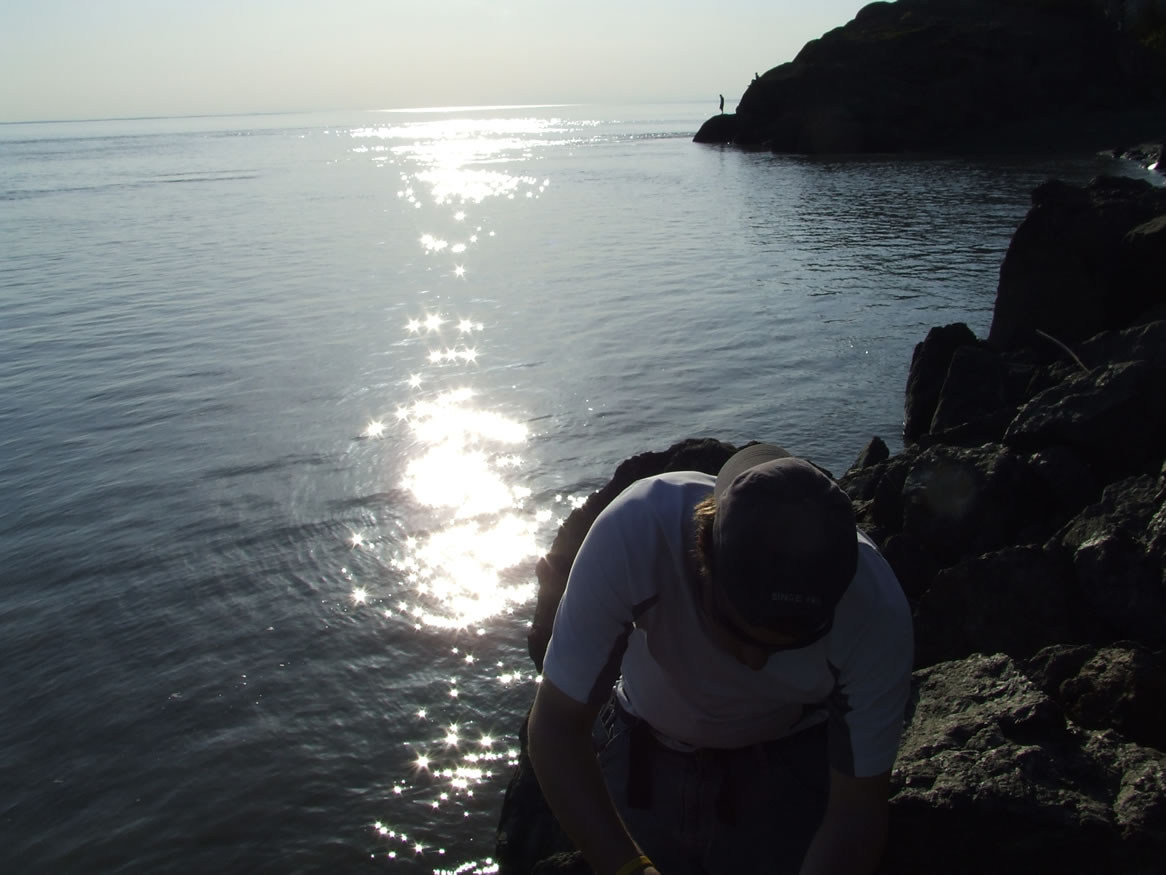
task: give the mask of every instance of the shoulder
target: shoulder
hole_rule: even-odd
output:
[[[859,609],[865,613],[873,612],[873,619],[882,619],[910,623],[910,610],[901,585],[893,570],[871,539],[860,530],[856,530],[858,545],[858,563],[855,576],[839,607],[851,610]]]
[[[896,576],[873,542],[859,531],[859,564],[857,573],[838,607],[828,643],[828,659],[837,684],[830,698],[831,708],[832,763],[847,775],[878,776],[891,768],[897,750],[910,688],[914,646],[912,618],[909,605]]]
[[[638,602],[649,595],[664,572],[676,564],[676,557],[685,552],[693,507],[712,490],[713,477],[696,472],[675,472],[638,480],[628,487],[600,513],[587,534],[572,567],[568,584],[568,593],[572,585],[617,590],[624,598]]]
[[[715,479],[712,475],[691,471],[666,472],[665,473],[637,480],[625,489],[612,503],[609,507],[624,505],[653,506],[668,507],[677,504],[682,504],[694,499],[693,504],[711,492]]]
[[[710,493],[715,481],[712,476],[698,472],[681,471],[662,474],[635,481],[622,492],[600,513],[592,527],[592,532],[611,532],[615,530],[638,529],[643,526],[672,527],[691,516],[694,506]]]
[[[909,604],[895,573],[872,541],[858,530],[858,566],[855,576],[838,606],[831,635],[831,661],[838,665],[855,663],[873,665],[872,658],[876,652],[885,668],[898,672],[909,671],[913,653],[913,623]]]

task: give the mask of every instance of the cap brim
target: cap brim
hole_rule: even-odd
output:
[[[792,454],[781,447],[773,444],[759,443],[748,446],[739,451],[729,458],[719,471],[714,488],[714,497],[719,499],[730,483],[745,471],[760,464],[777,459],[786,458],[791,458]]]

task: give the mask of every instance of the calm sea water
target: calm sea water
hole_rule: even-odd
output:
[[[0,870],[7,872],[488,872],[497,813],[535,681],[524,641],[535,557],[548,546],[559,520],[627,456],[692,436],[776,440],[840,472],[874,433],[896,446],[910,351],[930,326],[960,320],[986,334],[1001,256],[1035,185],[1052,175],[1079,182],[1098,172],[1139,172],[1085,157],[810,160],[697,146],[689,141],[707,106],[572,107],[0,125],[0,560]]]

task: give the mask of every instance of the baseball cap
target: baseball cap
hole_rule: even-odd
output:
[[[717,505],[713,528],[712,578],[739,614],[753,624],[788,627],[791,621],[811,629],[829,622],[836,605],[852,579],[857,567],[857,543],[854,512],[849,497],[821,469],[774,444],[754,444],[733,455],[720,470],[713,490]]]

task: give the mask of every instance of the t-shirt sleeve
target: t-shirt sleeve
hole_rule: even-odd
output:
[[[897,754],[910,693],[914,648],[912,620],[907,601],[893,572],[882,557],[871,547],[873,569],[878,581],[872,596],[864,600],[860,623],[849,638],[851,644],[843,654],[831,654],[831,668],[836,678],[836,685],[829,704],[829,754],[831,766],[842,773],[858,777],[874,776],[890,770]]]
[[[643,531],[634,518],[637,512],[635,505],[618,499],[597,517],[584,540],[572,567],[564,594],[558,606],[544,663],[543,676],[576,701],[597,705],[605,701],[620,673],[620,665],[637,612],[633,589],[637,580],[643,580],[645,571],[635,557],[643,551],[632,549],[628,539]]]

